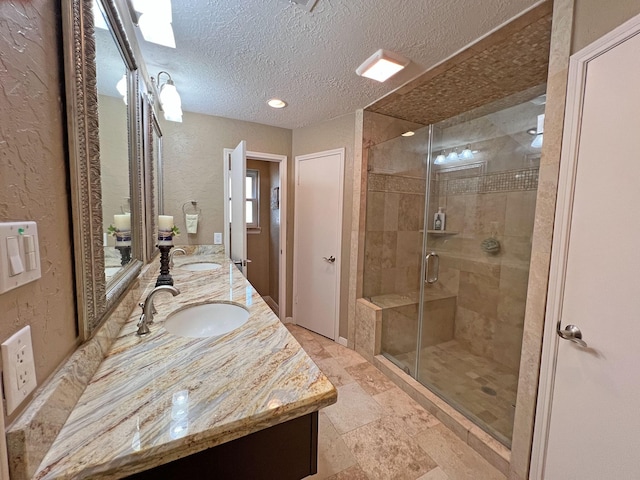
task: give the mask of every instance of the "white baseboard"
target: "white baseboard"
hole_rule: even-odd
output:
[[[293,317],[285,317],[285,319],[284,323],[287,324],[294,324]]]
[[[340,336],[337,341],[337,343],[343,346],[347,347],[348,345],[348,340],[345,338]]]

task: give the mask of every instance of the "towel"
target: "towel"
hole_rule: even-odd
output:
[[[187,214],[185,215],[186,219],[186,225],[187,233],[190,234],[197,234],[198,220],[199,215],[197,214]]]

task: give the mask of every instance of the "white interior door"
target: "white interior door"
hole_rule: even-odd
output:
[[[574,127],[569,141],[574,145],[563,149],[563,170],[558,208],[554,246],[554,256],[547,321],[550,325],[545,337],[547,351],[552,351],[543,365],[542,376],[548,371],[547,396],[540,399],[543,415],[537,415],[536,437],[543,446],[533,454],[532,467],[538,469],[532,477],[554,480],[640,479],[640,459],[637,452],[640,441],[640,309],[640,160],[640,36],[636,35],[621,43],[619,38],[599,51],[592,51],[579,69],[572,61],[572,77],[578,86],[574,105],[568,104],[568,128]],[[558,322],[562,331],[570,324],[579,328],[586,347],[555,335]],[[554,274],[558,278],[554,291]]]
[[[246,277],[247,252],[246,241],[246,187],[245,183],[246,173],[246,143],[243,139],[238,145],[231,154],[230,170],[231,186],[230,196],[231,200],[231,259],[241,270]]]
[[[316,154],[295,157],[295,172],[296,178],[295,193],[294,256],[294,298],[293,313],[295,323],[327,337],[336,340],[338,332],[342,216],[344,149],[340,149]]]

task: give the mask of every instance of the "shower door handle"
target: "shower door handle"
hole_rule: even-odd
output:
[[[436,283],[438,281],[439,269],[439,257],[436,252],[432,252],[427,254],[425,260],[425,283],[432,284]],[[430,275],[431,270],[430,266],[432,258],[434,261],[434,268],[433,270],[434,274]]]
[[[557,333],[562,339],[568,340],[581,346],[582,347],[587,347],[587,343],[582,339],[582,335],[581,330],[576,326],[571,324],[566,326],[564,330],[560,330],[560,324],[557,328]]]

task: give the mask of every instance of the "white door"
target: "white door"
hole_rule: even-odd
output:
[[[539,408],[545,413],[537,417],[535,440],[543,446],[533,452],[532,467],[538,469],[532,477],[556,480],[640,479],[640,250],[640,54],[640,36],[634,36],[619,44],[620,38],[598,50],[591,50],[580,66],[572,58],[572,85],[577,85],[575,101],[569,100],[565,141],[573,143],[563,149],[563,168],[554,241],[554,255],[547,316],[546,351],[551,352],[543,363],[541,389],[547,393],[539,398]],[[578,327],[586,346],[559,337],[554,330],[559,322],[561,333],[570,325]],[[550,381],[544,385],[545,374]]]
[[[241,270],[246,277],[247,252],[246,243],[246,187],[245,183],[246,173],[246,141],[241,141],[231,154],[230,168],[231,188],[230,196],[231,200],[231,259]]]
[[[295,157],[295,176],[294,273],[294,298],[293,313],[295,323],[327,337],[336,340],[338,334],[341,232],[342,224],[343,179],[344,149]]]

